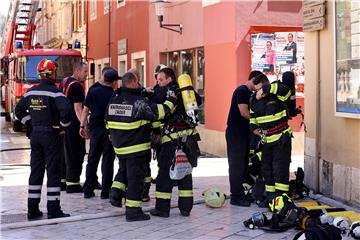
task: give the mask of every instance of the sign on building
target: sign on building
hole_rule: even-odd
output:
[[[304,20],[303,31],[306,32],[315,31],[320,30],[325,28],[325,0],[304,0],[303,5],[303,14]]]

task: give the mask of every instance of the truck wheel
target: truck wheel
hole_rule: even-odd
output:
[[[22,130],[23,125],[19,120],[15,120],[13,123],[13,131],[16,132],[21,132]]]

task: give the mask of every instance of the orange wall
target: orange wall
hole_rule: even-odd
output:
[[[111,25],[110,32],[110,47],[112,66],[117,68],[117,64],[118,52],[117,48],[118,40],[125,38],[127,38],[128,68],[131,68],[131,53],[145,50],[149,55],[149,12],[148,14],[149,6],[149,2],[143,1],[127,0],[124,7],[116,8],[117,1],[111,1],[111,17],[110,21]],[[97,18],[90,22],[90,14],[88,14],[89,18],[88,31],[88,57],[96,59],[104,58],[109,56],[108,42],[109,26],[109,14],[104,15],[103,8],[103,1],[97,1]],[[150,77],[147,71],[147,79]]]

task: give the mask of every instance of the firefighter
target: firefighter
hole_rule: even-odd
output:
[[[265,187],[267,198],[262,205],[264,207],[275,197],[289,192],[289,168],[291,160],[291,145],[292,129],[288,124],[289,114],[287,106],[291,93],[290,89],[284,84],[279,81],[276,81],[270,84],[268,78],[262,74],[253,81],[257,90],[256,95],[251,101],[251,115],[250,122],[252,131],[257,135],[261,137],[262,160],[261,164],[262,168],[262,172],[265,182]]]
[[[103,80],[99,82],[100,86],[93,87],[86,97],[85,104],[81,117],[80,134],[84,139],[89,138],[89,132],[90,134],[90,146],[88,158],[88,162],[86,168],[86,180],[83,187],[84,191],[84,198],[90,198],[95,196],[94,191],[97,185],[97,176],[96,174],[101,155],[102,155],[102,163],[101,167],[102,173],[102,184],[101,199],[108,199],[110,188],[112,183],[115,154],[111,143],[108,137],[108,132],[105,126],[104,118],[108,103],[113,94],[113,88],[121,78],[115,69],[108,69],[104,74]],[[87,120],[90,114],[88,125]]]
[[[110,131],[110,135],[115,152],[119,160],[119,169],[117,174],[114,179],[110,192],[110,201],[113,206],[122,207],[122,200],[125,196],[126,216],[126,221],[136,221],[149,220],[150,216],[142,212],[141,206],[144,187],[144,180],[148,161],[151,156],[150,143],[151,121],[162,118],[167,114],[173,111],[175,99],[170,97],[164,104],[158,104],[152,108],[148,100],[141,95],[141,91],[137,77],[131,72],[127,72],[122,78],[122,87],[116,90],[114,95],[110,100],[106,114],[107,127]]]
[[[79,135],[80,127],[80,121],[81,115],[83,108],[83,103],[85,99],[85,94],[81,82],[85,80],[87,76],[87,64],[82,62],[74,63],[73,70],[73,75],[65,79],[62,84],[62,88],[64,93],[71,103],[72,109],[72,123],[70,127],[66,130],[64,138],[64,148],[66,168],[66,193],[76,193],[83,192],[82,186],[80,184],[80,177],[82,170],[82,166],[86,150],[85,149],[85,140]]]
[[[41,191],[45,170],[47,171],[47,202],[48,218],[67,217],[71,215],[63,213],[60,206],[60,184],[61,180],[60,165],[60,153],[61,149],[60,140],[60,134],[63,134],[63,129],[70,126],[71,122],[71,106],[68,100],[55,85],[56,79],[56,63],[50,60],[44,59],[39,62],[37,68],[37,72],[41,78],[40,84],[29,89],[20,100],[15,109],[16,116],[24,124],[31,126],[32,130],[30,135],[31,153],[31,171],[29,179],[28,200],[28,219],[33,219],[40,218],[43,214],[39,209],[39,205],[41,197]]]
[[[156,208],[149,213],[152,215],[162,217],[169,217],[172,191],[175,181],[170,179],[169,170],[172,164],[177,149],[182,147],[193,167],[197,167],[197,159],[200,154],[200,151],[197,142],[201,139],[195,128],[196,125],[190,117],[186,114],[179,87],[174,71],[170,68],[164,68],[159,71],[157,78],[159,88],[167,90],[165,91],[159,91],[160,96],[154,96],[160,99],[171,93],[177,95],[179,95],[175,111],[169,116],[162,121],[163,125],[162,129],[161,148],[158,158],[158,164],[159,170],[156,182]],[[182,216],[189,216],[193,205],[193,187],[192,176],[191,174],[178,181],[179,196],[178,205]],[[196,98],[198,106],[201,105],[201,97],[196,93]]]

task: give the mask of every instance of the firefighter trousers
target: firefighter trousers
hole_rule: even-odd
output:
[[[169,213],[170,209],[172,191],[175,181],[170,179],[169,170],[171,166],[175,156],[175,150],[176,152],[175,144],[171,142],[167,142],[161,146],[161,151],[158,157],[158,164],[159,170],[156,182],[156,194],[155,192],[156,200],[156,209],[160,211]],[[186,176],[182,179],[177,181],[178,183],[179,196],[178,201],[178,206],[181,211],[191,212],[193,205],[193,187],[192,174]]]
[[[149,159],[147,161],[145,171],[144,187],[143,196],[143,201],[148,201],[149,199],[149,193],[151,185],[152,180],[151,173],[150,163],[151,161],[151,155],[149,155]]]
[[[270,144],[264,144],[262,147],[262,174],[264,178],[265,182],[265,188],[268,195],[274,195],[275,192],[279,194],[289,191],[289,168],[291,160],[291,137],[284,133],[281,138],[277,142]]]
[[[248,168],[249,148],[250,136],[244,136],[237,134],[231,133],[227,128],[226,133],[227,150],[229,169],[229,176],[231,199],[241,200],[245,198],[245,194],[244,190],[243,183],[247,175]]]
[[[108,198],[110,189],[112,184],[113,177],[114,165],[115,153],[111,142],[108,137],[108,130],[104,127],[98,127],[90,130],[90,145],[87,165],[86,168],[86,178],[85,182],[83,186],[84,194],[89,194],[93,193],[96,187],[97,183],[97,171],[99,162],[102,154],[102,162],[101,166],[102,178],[102,185],[101,198]]]
[[[80,128],[78,124],[72,123],[66,130],[64,138],[64,144],[65,148],[64,149],[66,168],[66,183],[67,187],[72,186],[80,186],[80,177],[82,170],[82,166],[86,150],[85,149],[85,140],[79,134],[79,130]]]
[[[151,157],[150,152],[145,155],[135,157],[125,158],[122,156],[118,156],[119,160],[119,167],[118,172],[115,177],[110,191],[117,193],[110,196],[110,201],[114,200],[118,202],[122,202],[122,198],[126,197],[125,204],[126,208],[129,208],[133,211],[126,211],[126,216],[132,213],[136,214],[141,211],[141,207],[142,199],[144,188],[144,180],[149,157]]]
[[[60,158],[61,144],[59,132],[55,130],[43,131],[37,131],[33,130],[30,141],[31,149],[31,163],[30,161],[31,171],[29,179],[28,200],[28,212],[35,212],[39,209],[39,205],[41,197],[41,192],[45,170],[47,173],[47,209],[49,214],[57,214],[60,210],[60,182],[61,178],[60,167]]]

